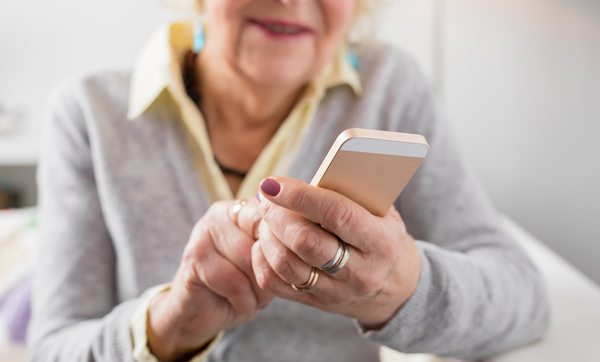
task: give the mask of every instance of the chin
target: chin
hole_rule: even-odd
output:
[[[269,87],[285,88],[296,87],[300,88],[309,82],[313,76],[310,65],[297,59],[276,60],[272,59],[265,59],[244,64],[241,67],[243,72],[251,79],[258,84]]]

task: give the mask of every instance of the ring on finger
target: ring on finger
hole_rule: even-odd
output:
[[[305,284],[298,285],[291,283],[292,288],[297,291],[307,291],[311,289],[316,283],[318,279],[319,275],[318,271],[320,270],[316,267],[312,267],[310,275],[308,280]]]
[[[337,272],[343,268],[346,264],[349,258],[349,250],[350,252],[349,245],[338,239],[339,243],[338,249],[332,260],[331,260],[320,268],[319,269],[328,273],[333,274]]]
[[[247,205],[247,201],[245,200],[236,200],[236,202],[233,206],[232,208],[233,216],[233,220],[232,220],[234,224],[239,226],[238,223],[238,215],[242,208]]]
[[[323,271],[327,271],[333,268],[338,262],[342,255],[344,249],[343,244],[343,243],[340,239],[336,239],[338,240],[338,248],[335,254],[332,259],[328,261],[325,265],[321,266],[319,269]]]

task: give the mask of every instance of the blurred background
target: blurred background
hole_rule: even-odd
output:
[[[596,282],[600,284],[600,230],[596,223],[600,217],[600,63],[600,0],[392,0],[379,23],[377,38],[397,45],[414,55],[429,78],[454,129],[465,157],[483,182],[499,209],[564,257]],[[76,72],[112,68],[128,68],[145,41],[158,26],[174,17],[157,0],[95,1],[55,0],[51,1],[34,0],[26,2],[2,1],[0,8],[0,206],[33,206],[36,202],[35,172],[41,121],[48,93],[61,79]]]
[[[597,226],[600,216],[600,0],[392,0],[378,23],[377,37],[404,49],[415,57],[428,77],[455,132],[464,156],[483,183],[499,209],[593,280],[600,284],[600,230]],[[27,208],[0,215],[0,272],[28,251],[20,247],[8,249],[8,241],[16,239],[16,230],[24,231],[26,240],[35,228],[36,187],[35,177],[41,121],[48,93],[62,79],[71,74],[93,70],[129,68],[145,41],[157,27],[175,17],[161,6],[159,0],[50,1],[32,0],[24,2],[2,0],[0,4],[0,208]],[[0,283],[0,296],[5,290],[7,283]]]
[[[600,230],[597,226],[600,213],[600,0],[391,0],[378,29],[379,39],[398,45],[415,56],[430,79],[460,142],[464,156],[477,173],[500,210],[512,218],[594,280],[600,284]],[[0,189],[9,205],[31,206],[36,204],[35,173],[40,124],[48,92],[63,78],[75,72],[112,68],[129,68],[143,44],[156,27],[175,16],[164,9],[158,0],[94,1],[56,0],[50,1],[33,0],[25,2],[0,1]]]

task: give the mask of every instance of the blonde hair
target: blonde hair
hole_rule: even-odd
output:
[[[375,24],[379,12],[390,0],[356,0],[356,7],[353,21],[349,30],[348,36],[351,42],[359,43],[367,41],[372,39],[375,33]],[[164,7],[180,15],[186,14],[189,18],[200,11],[199,0],[158,0]]]

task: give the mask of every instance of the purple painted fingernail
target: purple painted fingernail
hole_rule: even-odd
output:
[[[281,189],[281,185],[275,180],[270,178],[266,178],[260,183],[260,187],[261,191],[265,194],[273,197],[278,195]]]

